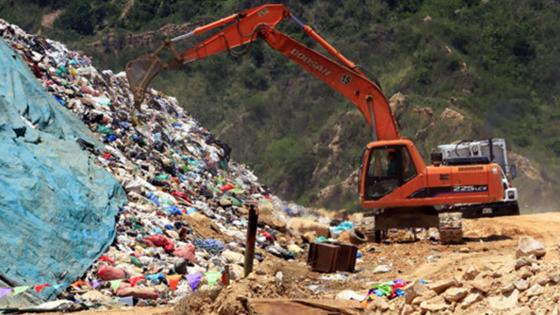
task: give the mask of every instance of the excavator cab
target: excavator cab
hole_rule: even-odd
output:
[[[363,155],[361,188],[360,193],[363,201],[375,201],[384,197],[403,185],[415,178],[424,166],[421,161],[414,158],[418,153],[415,148],[409,140],[405,139],[388,141],[376,141],[369,144]],[[414,162],[418,161],[418,165]]]
[[[365,199],[370,200],[377,200],[388,194],[398,187],[401,186],[417,175],[417,171],[406,146],[401,145],[389,146],[375,147],[370,150],[367,163],[367,167],[365,175]]]

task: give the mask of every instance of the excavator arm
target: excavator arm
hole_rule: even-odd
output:
[[[387,100],[378,85],[369,79],[365,75],[354,63],[347,59],[309,26],[303,23],[293,15],[281,4],[268,4],[247,10],[197,28],[188,33],[169,40],[153,54],[139,58],[127,65],[127,74],[136,102],[142,101],[145,88],[161,69],[193,62],[225,51],[234,52],[235,48],[252,43],[259,38],[263,40],[271,47],[302,67],[350,100],[360,111],[372,129],[374,139],[381,140],[391,140],[400,138],[394,118]],[[323,47],[332,58],[306,46],[276,29],[276,25],[287,17],[291,17],[309,36]],[[224,28],[195,46],[190,48],[179,54],[172,43],[189,37],[202,34],[219,27]],[[165,47],[170,47],[176,59],[170,63],[166,63],[157,56]]]

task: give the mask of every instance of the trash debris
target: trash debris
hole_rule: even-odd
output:
[[[353,228],[353,223],[350,221],[344,221],[337,225],[338,226],[332,227],[331,226],[330,231],[334,238],[335,237],[336,237],[341,233],[345,231],[352,230]]]
[[[387,297],[391,299],[394,298],[404,296],[405,294],[404,288],[407,284],[407,282],[401,279],[395,279],[397,280],[380,283],[374,284],[368,291],[366,296],[362,302],[365,307],[372,301],[377,297]]]
[[[351,300],[360,301],[364,300],[364,294],[360,294],[352,290],[342,290],[344,291],[340,291],[335,297],[336,300]]]
[[[386,273],[391,271],[392,269],[393,268],[389,265],[381,264],[382,265],[378,265],[373,271],[374,274]]]

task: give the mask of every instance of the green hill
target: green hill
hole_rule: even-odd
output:
[[[400,91],[400,106],[396,112],[403,135],[418,141],[418,145],[425,157],[438,144],[465,139],[505,137],[520,168],[520,176],[514,183],[520,188],[522,205],[529,211],[557,208],[555,197],[559,191],[560,153],[560,4],[556,1],[395,0],[377,1],[359,0],[321,1],[284,1],[293,12],[313,27],[342,52],[380,82],[388,98]],[[155,87],[177,97],[186,108],[233,148],[233,158],[248,163],[262,179],[284,197],[304,203],[336,208],[356,208],[355,183],[351,175],[358,165],[356,160],[369,138],[365,122],[349,102],[263,43],[257,43],[240,58],[225,54],[189,65],[177,72],[167,72],[154,83]],[[262,3],[258,1],[120,0],[107,1],[53,0],[3,1],[0,5],[0,17],[19,25],[28,31],[40,32],[90,54],[98,65],[120,71],[128,60],[154,48],[160,36],[152,32],[168,24],[180,24],[187,29]],[[316,48],[294,23],[287,20],[281,26],[282,30]],[[141,34],[131,41],[130,34]]]

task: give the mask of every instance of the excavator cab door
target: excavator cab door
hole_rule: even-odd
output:
[[[363,157],[368,160],[364,165],[365,168],[362,173],[364,177],[364,196],[365,200],[378,200],[385,196],[412,179],[417,175],[417,170],[406,145],[389,145],[374,147],[369,149],[369,154]]]

